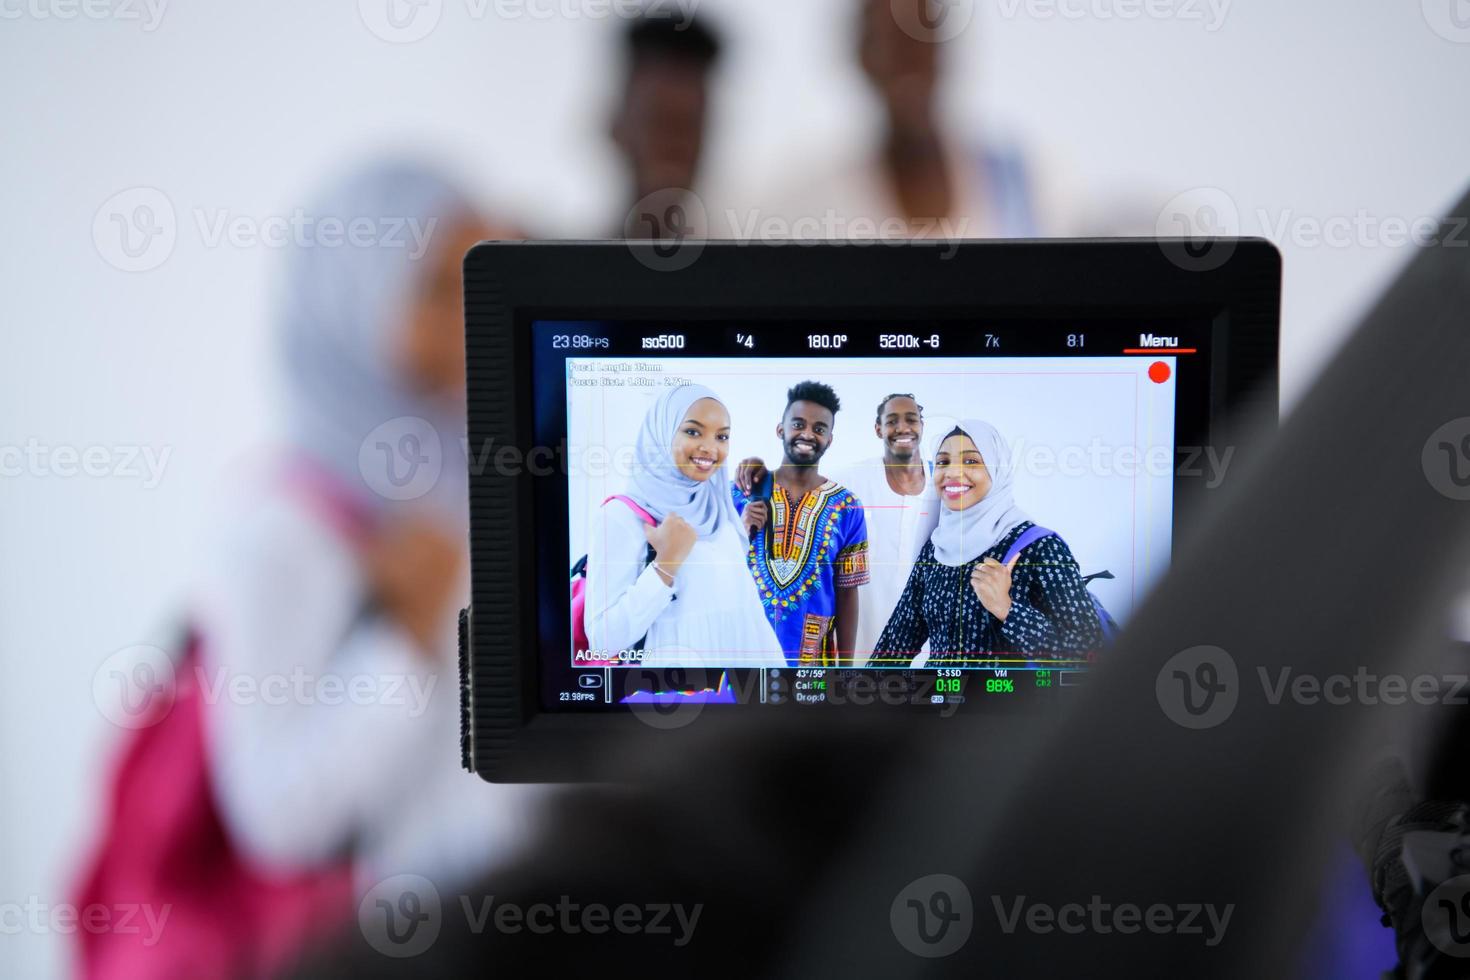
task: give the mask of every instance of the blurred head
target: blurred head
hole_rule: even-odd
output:
[[[714,398],[704,397],[692,403],[681,422],[672,442],[672,453],[675,464],[682,474],[698,482],[708,481],[714,474],[721,471],[728,454],[730,431],[730,416],[724,405]]]
[[[296,245],[289,253],[282,300],[280,332],[288,437],[294,448],[373,502],[372,485],[359,461],[373,452],[369,436],[386,424],[400,424],[406,433],[422,419],[433,431],[412,430],[413,443],[400,443],[397,430],[378,440],[389,445],[417,446],[421,457],[436,452],[443,471],[426,497],[458,512],[464,506],[451,453],[463,435],[464,363],[460,266],[465,250],[479,238],[505,233],[485,221],[465,194],[434,171],[409,163],[391,162],[361,170],[331,188],[307,210],[318,222],[339,222],[350,231],[329,245],[324,239]]]
[[[465,392],[464,312],[462,266],[464,256],[475,243],[488,238],[501,237],[489,223],[471,213],[455,217],[438,231],[435,242],[426,256],[414,289],[410,307],[398,336],[396,362],[405,383],[427,397],[462,400]]]
[[[940,44],[933,39],[942,29],[942,17],[949,16],[944,9],[945,0],[858,0],[860,17],[858,54],[862,69],[892,111],[917,111],[926,107],[938,81]]]
[[[912,394],[896,393],[887,396],[878,406],[875,424],[875,434],[883,441],[885,459],[890,462],[906,464],[912,461],[919,451],[924,429],[921,407]]]
[[[953,511],[961,511],[980,503],[987,496],[992,486],[992,477],[979,449],[973,439],[957,426],[942,441],[936,453],[934,464],[933,483],[945,507]]]
[[[708,28],[696,20],[650,15],[634,21],[626,36],[628,67],[621,100],[612,120],[612,138],[628,163],[636,201],[656,192],[674,188],[692,189],[696,180],[704,136],[707,104],[707,77],[719,55],[719,41]]]
[[[819,382],[804,381],[789,389],[787,405],[777,432],[782,441],[785,462],[801,466],[815,466],[831,445],[836,412],[840,410],[840,401],[832,388]]]

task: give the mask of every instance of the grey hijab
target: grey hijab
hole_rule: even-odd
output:
[[[1027,517],[1013,502],[1013,468],[1008,447],[999,432],[988,423],[978,420],[961,420],[956,427],[974,442],[989,472],[992,482],[990,490],[982,500],[961,511],[950,510],[941,499],[939,522],[931,538],[937,561],[950,566],[961,566],[969,563],[994,546]]]

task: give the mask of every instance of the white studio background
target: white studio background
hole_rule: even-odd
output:
[[[930,359],[897,361],[874,358],[639,358],[637,363],[659,363],[659,375],[608,367],[636,363],[628,358],[573,358],[572,369],[578,379],[607,379],[607,386],[571,388],[568,420],[570,531],[569,565],[585,552],[589,515],[610,495],[624,491],[632,442],[662,388],[628,384],[637,378],[678,378],[705,385],[718,394],[732,416],[727,474],[743,458],[756,455],[774,469],[783,456],[775,428],[781,420],[787,388],[806,379],[832,385],[841,402],[832,443],[818,467],[825,476],[836,479],[849,467],[881,456],[882,445],[872,429],[877,405],[890,392],[912,392],[925,407],[925,454],[959,419],[976,418],[992,423],[1010,443],[1015,461],[1015,500],[1034,521],[1059,533],[1076,554],[1084,574],[1109,569],[1117,578],[1092,583],[1100,599],[1124,623],[1144,589],[1167,565],[1172,523],[1174,380],[1152,383],[1146,371],[1157,360],[1173,366],[1174,358],[1121,357]],[[1147,467],[1152,446],[1161,466]]]
[[[101,784],[120,735],[92,702],[92,676],[112,652],[153,638],[181,616],[201,531],[233,460],[259,443],[271,423],[270,291],[280,254],[267,246],[207,242],[197,219],[286,216],[324,179],[388,145],[443,159],[488,202],[545,235],[598,234],[621,217],[619,174],[605,135],[619,23],[577,14],[575,0],[551,16],[475,17],[469,0],[444,0],[439,27],[416,43],[390,44],[364,26],[375,1],[155,2],[156,23],[126,18],[144,4],[74,4],[40,0],[0,3],[0,121],[8,138],[0,163],[0,290],[4,337],[0,367],[0,447],[136,447],[169,454],[162,478],[61,476],[43,471],[0,474],[0,774],[0,903],[62,902],[97,818]],[[1410,250],[1364,239],[1341,245],[1312,244],[1302,221],[1358,215],[1410,218],[1442,211],[1470,182],[1470,128],[1462,124],[1470,83],[1470,41],[1447,20],[1454,0],[1233,0],[1221,21],[1108,17],[1106,2],[1033,3],[976,4],[975,20],[949,51],[949,115],[967,129],[1004,129],[1047,153],[1086,196],[1137,195],[1146,212],[1187,189],[1218,188],[1230,197],[1242,232],[1277,236],[1286,262],[1281,391],[1289,406],[1335,349],[1352,317],[1407,260]],[[718,77],[705,192],[714,207],[817,172],[862,144],[875,111],[852,60],[851,4],[843,0],[706,0],[699,8],[724,26],[730,49]],[[106,263],[93,238],[93,219],[112,196],[139,186],[163,191],[178,215],[177,245],[157,269],[129,273]],[[9,976],[63,976],[70,938],[51,929],[0,932],[0,960]]]

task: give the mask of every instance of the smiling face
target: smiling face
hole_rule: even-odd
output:
[[[815,466],[831,445],[834,416],[830,410],[814,402],[798,400],[789,405],[777,433],[782,441],[786,462],[800,466]]]
[[[721,469],[728,455],[730,431],[730,417],[724,405],[711,398],[702,398],[692,403],[678,427],[672,443],[672,455],[679,472],[696,482],[705,482]]]
[[[907,464],[912,461],[919,448],[924,429],[920,407],[911,397],[895,396],[886,402],[875,425],[876,434],[883,441],[886,461],[894,463]]]
[[[992,486],[991,475],[975,444],[967,435],[957,433],[945,439],[936,454],[933,480],[944,506],[951,510],[963,510],[978,503],[985,498]]]

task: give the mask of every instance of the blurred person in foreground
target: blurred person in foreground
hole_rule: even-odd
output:
[[[465,366],[460,262],[477,239],[512,235],[489,224],[455,186],[416,165],[386,164],[355,173],[313,208],[322,236],[290,254],[279,327],[285,386],[285,451],[222,517],[187,617],[191,637],[174,669],[174,695],[166,711],[136,733],[113,784],[110,824],[83,893],[94,902],[143,902],[172,910],[159,943],[141,949],[124,937],[83,937],[82,973],[89,977],[229,977],[267,975],[350,922],[360,894],[388,875],[411,874],[450,886],[513,854],[533,817],[535,790],[487,786],[459,771],[455,614],[467,596],[467,471],[462,448]],[[327,243],[328,220],[357,231]]]
[[[617,237],[667,239],[705,236],[709,232],[705,210],[695,195],[707,126],[710,76],[718,61],[722,45],[717,34],[705,21],[675,16],[653,7],[629,26],[624,39],[626,70],[619,100],[613,111],[609,133],[625,165],[628,192],[627,209]]]
[[[1060,215],[1068,209],[1036,162],[1013,143],[994,138],[968,141],[954,132],[941,113],[944,49],[951,33],[950,19],[964,14],[941,0],[855,0],[858,19],[857,61],[881,107],[881,127],[859,159],[838,162],[824,172],[796,179],[793,184],[777,191],[768,210],[791,221],[791,237],[861,238],[884,237],[954,238],[1027,237],[1062,234]]]
[[[352,843],[359,867],[369,875],[406,869],[460,876],[503,847],[523,816],[508,798],[467,781],[457,765],[456,612],[467,600],[468,490],[463,454],[465,375],[461,263],[475,241],[515,234],[490,224],[458,189],[437,175],[413,165],[389,164],[350,177],[317,213],[372,220],[386,239],[393,221],[417,221],[429,247],[417,258],[412,245],[302,249],[294,258],[287,283],[282,330],[290,450],[285,485],[256,499],[232,524],[199,600],[207,659],[232,672],[308,670],[354,676],[422,678],[428,700],[405,706],[223,705],[211,720],[221,801],[239,838],[264,861],[289,863],[321,859]],[[442,460],[437,477],[423,482],[413,468],[433,466]]]
[[[409,880],[382,890],[383,906],[363,912],[338,949],[323,951],[288,975],[303,980],[431,977],[628,975],[765,977],[792,974],[791,952],[809,937],[810,904],[821,899],[834,868],[861,864],[863,816],[911,779],[919,745],[904,721],[887,714],[830,712],[818,723],[810,712],[773,717],[754,727],[710,711],[694,724],[631,753],[615,738],[605,743],[607,783],[562,787],[528,851],[457,894],[433,893]],[[822,759],[861,754],[864,776],[857,780],[846,767],[791,765],[794,756]],[[799,814],[799,828],[820,828],[821,847],[813,847],[811,833],[793,832],[793,814]],[[420,928],[412,932],[401,909],[420,909]]]

